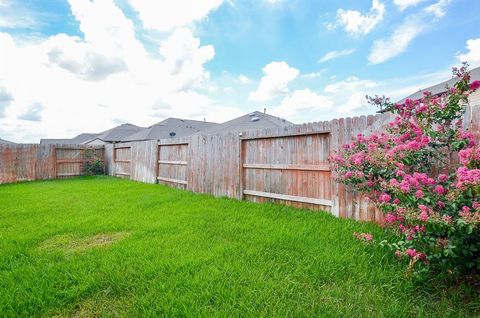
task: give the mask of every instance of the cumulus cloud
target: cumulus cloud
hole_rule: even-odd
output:
[[[42,116],[42,112],[44,108],[40,103],[33,103],[33,104],[29,106],[27,110],[25,112],[18,116],[18,119],[29,121],[37,122],[41,120]]]
[[[215,52],[214,47],[210,45],[201,46],[199,38],[195,38],[190,30],[186,28],[179,28],[172,33],[167,40],[161,42],[160,52],[164,59],[164,66],[166,70],[171,76],[171,80],[173,80],[177,90],[187,89],[192,88],[195,83],[203,79],[208,79],[209,75],[205,70],[203,64],[214,58]]]
[[[238,80],[243,84],[247,84],[251,82],[251,79],[246,76],[242,74],[238,76]]]
[[[359,11],[351,10],[337,9],[337,25],[341,26],[349,33],[353,35],[365,35],[372,31],[376,25],[382,21],[384,17],[385,13],[385,5],[379,0],[372,0],[372,5],[369,13],[365,14]]]
[[[347,56],[354,53],[355,51],[355,49],[344,49],[346,50],[338,51],[331,51],[327,53],[321,58],[319,60],[320,64],[321,63],[338,58],[343,56]]]
[[[426,0],[393,0],[394,4],[402,11],[409,7],[418,5],[419,4],[425,1]]]
[[[128,70],[125,61],[120,57],[112,56],[108,56],[96,51],[96,49],[89,44],[81,41],[78,37],[71,37],[63,34],[57,36],[51,37],[48,43],[53,45],[47,54],[50,63],[70,72],[84,79],[96,81],[106,79],[109,75]]]
[[[467,52],[465,53],[461,53],[457,54],[457,58],[460,62],[464,62],[464,61],[468,62],[471,66],[475,67],[480,65],[480,38],[476,39],[471,39],[467,40],[466,44]]]
[[[352,116],[365,111],[365,109],[368,105],[365,98],[365,95],[372,95],[374,90],[378,89],[379,84],[370,80],[362,80],[355,76],[351,76],[346,79],[327,85],[324,90],[331,99],[335,101],[336,109],[339,115],[343,116],[347,115]]]
[[[306,89],[296,90],[290,95],[286,97],[280,102],[279,106],[273,109],[274,113],[282,117],[289,118],[289,119],[300,113],[311,111],[322,111],[330,109],[333,105],[332,100],[326,96],[318,94],[307,88]]]
[[[375,41],[370,51],[368,59],[371,64],[380,64],[404,52],[412,41],[425,29],[425,26],[419,17],[411,17],[405,20],[399,27],[394,30],[393,34],[389,37]]]
[[[85,131],[94,132],[109,129],[118,118],[139,125],[150,125],[159,119],[153,108],[160,103],[165,105],[162,115],[217,121],[222,121],[240,113],[237,109],[220,105],[206,95],[197,92],[208,87],[209,75],[204,65],[216,54],[213,46],[202,44],[188,28],[177,28],[167,35],[158,47],[158,54],[151,54],[136,37],[134,25],[115,4],[114,0],[69,0],[73,16],[79,23],[81,37],[58,34],[42,40],[28,41],[23,40],[20,45],[12,35],[0,32],[0,84],[9,94],[8,102],[5,97],[2,105],[9,104],[5,119],[0,117],[3,134],[18,142],[34,142],[43,137],[69,137]]]
[[[282,61],[283,62],[272,62],[266,65],[263,69],[264,76],[261,78],[260,83],[257,89],[249,94],[249,100],[254,101],[267,101],[285,94],[289,92],[288,85],[290,82],[297,78],[299,74],[299,70],[289,66],[286,62]]]
[[[223,0],[209,0],[195,1],[187,0],[165,1],[139,0],[129,0],[129,2],[133,8],[138,14],[145,28],[161,31],[168,31],[178,27],[184,26],[196,21],[200,21],[206,18],[210,12],[219,7],[223,2]]]

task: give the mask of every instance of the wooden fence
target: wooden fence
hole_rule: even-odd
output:
[[[344,186],[335,182],[328,161],[328,156],[359,133],[368,134],[382,131],[393,118],[390,113],[368,116],[336,119],[331,121],[304,124],[284,128],[211,135],[203,135],[199,134],[187,137],[144,142],[135,142],[106,147],[105,157],[114,159],[110,166],[116,168],[109,170],[110,175],[122,175],[138,181],[164,184],[185,190],[258,202],[278,202],[300,207],[327,211],[337,216],[359,220],[381,221],[384,216],[372,205],[367,203],[359,194]],[[480,115],[480,106],[468,108],[464,118],[464,125],[479,135]],[[118,149],[129,149],[130,156],[125,152],[120,159]]]
[[[27,144],[20,144],[18,145],[0,145],[0,183],[5,183],[38,180],[62,178],[83,175],[82,165],[86,160],[86,151],[94,151],[98,157],[103,158],[103,147],[78,145],[49,145]]]
[[[389,113],[365,116],[299,125],[282,128],[211,135],[194,135],[182,138],[104,145],[104,155],[107,174],[147,183],[159,183],[195,192],[258,202],[278,202],[295,206],[328,211],[336,216],[359,220],[382,221],[382,215],[373,205],[369,205],[359,194],[334,181],[328,161],[329,156],[359,133],[368,134],[382,131],[393,118]],[[86,146],[66,147],[46,145],[22,145],[18,146],[0,146],[0,183],[40,179],[50,179],[81,174],[82,151],[93,148]],[[467,108],[464,118],[464,126],[474,132],[480,141],[480,106]]]

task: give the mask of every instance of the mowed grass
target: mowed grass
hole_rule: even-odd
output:
[[[420,285],[404,277],[404,266],[378,249],[355,240],[352,232],[370,231],[381,239],[384,231],[373,225],[335,218],[327,214],[268,204],[258,204],[200,195],[156,185],[151,185],[105,177],[0,185],[0,316],[87,317],[308,317],[423,317],[474,316],[479,314],[480,299],[474,291],[459,288],[445,292],[442,285]]]

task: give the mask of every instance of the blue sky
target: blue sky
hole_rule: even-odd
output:
[[[43,137],[71,137],[82,132],[99,132],[125,121],[146,127],[169,116],[221,122],[254,110],[263,110],[297,123],[375,113],[374,109],[365,103],[364,94],[387,94],[395,100],[448,78],[450,68],[466,59],[474,67],[480,65],[480,1],[460,0],[367,0],[358,1],[244,0],[163,1],[132,0],[0,0],[0,138],[21,142],[34,142]]]

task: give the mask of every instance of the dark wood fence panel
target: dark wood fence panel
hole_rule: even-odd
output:
[[[114,164],[114,175],[119,177],[131,179],[131,167],[132,151],[132,147],[129,143],[129,145],[124,145],[114,146],[113,160]]]
[[[30,145],[20,145],[16,146],[4,145],[0,145],[0,183],[9,183],[14,182],[36,180],[36,164],[39,145],[28,144]]]
[[[158,143],[157,164],[157,179],[159,184],[166,184],[177,188],[186,189],[188,184],[188,178],[187,180],[189,159],[188,156],[188,151],[189,143],[176,143],[166,144]]]

